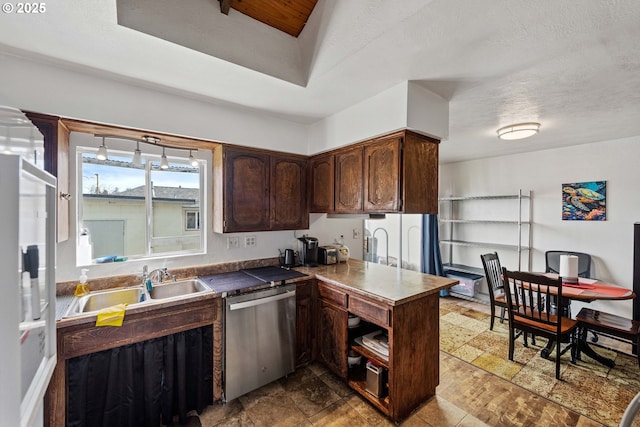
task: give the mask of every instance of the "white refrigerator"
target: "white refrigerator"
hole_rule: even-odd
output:
[[[41,148],[19,154],[24,141],[13,140],[5,136],[0,156],[0,272],[2,292],[0,296],[0,336],[4,345],[0,355],[0,425],[33,427],[43,425],[43,399],[56,363],[55,294],[55,264],[56,260],[55,241],[56,179],[30,160],[36,160],[42,156]],[[7,107],[0,107],[0,126],[8,126],[2,119]],[[20,126],[27,125],[20,121]]]
[[[422,241],[422,214],[386,214],[382,219],[368,219],[364,221],[364,249],[363,254],[364,260],[391,266],[399,266],[403,268],[417,271],[421,271]]]

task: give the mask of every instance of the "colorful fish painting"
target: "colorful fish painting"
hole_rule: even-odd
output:
[[[594,181],[590,182],[562,184],[562,220],[576,220],[599,221],[606,220],[606,181]]]

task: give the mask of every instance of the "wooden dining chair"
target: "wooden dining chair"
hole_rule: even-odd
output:
[[[560,259],[561,255],[573,255],[578,257],[578,277],[587,278],[591,278],[591,270],[592,258],[590,254],[579,252],[569,251],[551,250],[545,252],[545,271],[557,274],[559,274],[560,267]],[[591,341],[593,342],[597,342],[599,338],[595,331],[591,331],[592,336]],[[567,305],[567,316],[571,316],[570,305]]]
[[[560,307],[562,302],[562,280],[558,278],[554,279],[538,274],[514,271],[509,271],[503,267],[502,272],[505,285],[509,284],[505,290],[509,314],[509,360],[513,360],[514,342],[518,335],[516,331],[532,334],[545,337],[556,342],[556,379],[560,380],[560,356],[567,351],[571,352],[571,362],[575,364],[576,348],[576,334],[578,322],[562,315],[562,311],[556,314],[552,308],[552,296],[556,297]],[[570,343],[561,351],[562,341]]]
[[[501,324],[504,322],[505,314],[507,307],[507,302],[501,275],[502,274],[500,261],[497,252],[480,255],[481,257],[489,292],[491,316],[490,319],[490,330],[493,330],[495,317],[497,317],[496,312],[496,307],[500,307],[501,310],[500,317]]]

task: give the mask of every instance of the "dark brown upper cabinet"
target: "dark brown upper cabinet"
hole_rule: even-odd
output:
[[[261,150],[220,146],[214,150],[214,232],[244,232],[308,228],[308,212],[306,206],[306,160],[303,156],[283,155]]]
[[[325,155],[319,155],[311,158],[309,162],[309,180],[310,184],[309,195],[309,199],[310,212],[334,212],[334,154],[327,154]]]
[[[363,211],[363,146],[339,151],[335,155],[335,207],[334,211],[338,213],[355,213]]]
[[[309,219],[306,196],[307,166],[307,159],[282,155],[270,155],[271,163],[270,208],[271,212],[270,225],[270,230],[278,230],[305,229],[309,227]]]
[[[400,194],[400,159],[402,138],[398,137],[387,139],[364,146],[364,183],[363,187],[364,195],[364,210],[368,212],[382,212],[399,211],[401,199]]]
[[[310,159],[310,199],[311,212],[333,213],[438,213],[438,153],[439,141],[408,130],[404,130],[315,156]],[[333,168],[334,186],[327,177],[331,175],[331,159],[334,163]],[[331,195],[334,191],[333,208],[327,200]]]

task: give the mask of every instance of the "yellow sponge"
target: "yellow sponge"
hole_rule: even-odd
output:
[[[76,288],[74,294],[77,297],[86,295],[90,292],[89,285],[86,283],[81,283],[76,286]]]
[[[122,326],[125,314],[126,304],[119,304],[113,306],[102,309],[97,314],[96,326],[114,326],[118,327]]]

